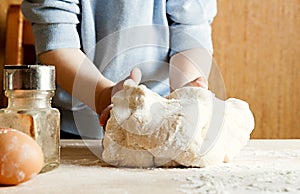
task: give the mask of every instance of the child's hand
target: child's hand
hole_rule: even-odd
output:
[[[131,79],[138,84],[140,83],[142,75],[140,69],[136,68],[134,68],[130,73],[130,75],[125,79],[117,83],[113,88],[111,93],[111,97],[120,90],[124,89],[123,88],[123,86],[124,82],[128,79]],[[111,104],[105,108],[102,112],[99,119],[99,122],[102,127],[105,128],[106,123],[110,116],[110,110],[111,110],[113,105]]]
[[[123,85],[124,83],[127,79],[131,79],[138,84],[140,83],[142,75],[140,69],[138,68],[133,68],[131,71],[129,76],[125,79],[119,82],[113,87],[111,97],[117,92],[118,92],[118,91],[123,89]]]
[[[208,49],[204,48],[194,48],[177,53],[173,55],[170,59],[170,66],[169,70],[170,86],[171,91],[186,86],[202,87],[203,88],[208,89],[208,82],[207,80],[211,69],[212,59],[212,54]]]
[[[184,84],[184,88],[186,86],[201,87],[205,89],[208,89],[208,82],[206,78],[204,77],[198,77],[198,78],[190,82],[185,85]]]

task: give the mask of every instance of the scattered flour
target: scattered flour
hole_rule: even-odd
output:
[[[288,193],[300,193],[300,170],[280,170],[256,168],[238,167],[231,167],[227,169],[220,168],[203,172],[198,175],[194,175],[186,178],[185,183],[181,185],[180,191],[184,193],[222,194],[233,193]]]
[[[292,143],[292,141],[271,141],[265,140],[261,144],[259,140],[252,140],[251,145],[247,145],[234,161],[230,163],[199,169],[189,175],[182,176],[176,178],[180,183],[181,187],[180,191],[184,193],[202,193],[206,194],[215,193],[228,193],[232,194],[249,193],[289,193],[296,194],[300,193],[300,151],[299,142]]]

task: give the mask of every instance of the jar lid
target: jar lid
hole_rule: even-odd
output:
[[[3,85],[5,90],[55,90],[55,68],[54,66],[46,65],[5,65],[4,68],[4,83]]]

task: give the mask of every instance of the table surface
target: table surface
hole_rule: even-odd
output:
[[[100,145],[100,141],[90,140],[61,140],[61,165],[56,169],[46,173],[40,174],[31,180],[17,186],[6,187],[0,185],[0,194],[8,194],[13,193],[28,194],[37,193],[41,194],[48,193],[62,193],[66,194],[87,193],[168,193],[279,193],[300,193],[300,140],[250,140],[247,145],[232,162],[204,168],[161,168],[141,169],[119,168],[112,167],[104,163],[96,156],[101,153]]]

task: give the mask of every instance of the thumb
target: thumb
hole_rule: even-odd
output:
[[[135,67],[135,69],[134,67],[130,73],[129,79],[132,79],[137,85],[141,82],[142,74],[139,68]]]
[[[140,69],[135,67],[135,68],[132,69],[129,76],[125,79],[119,82],[113,87],[111,95],[112,96],[118,91],[123,89],[123,85],[126,80],[129,79],[133,80],[137,85],[139,84],[141,80],[142,74],[140,70]]]

